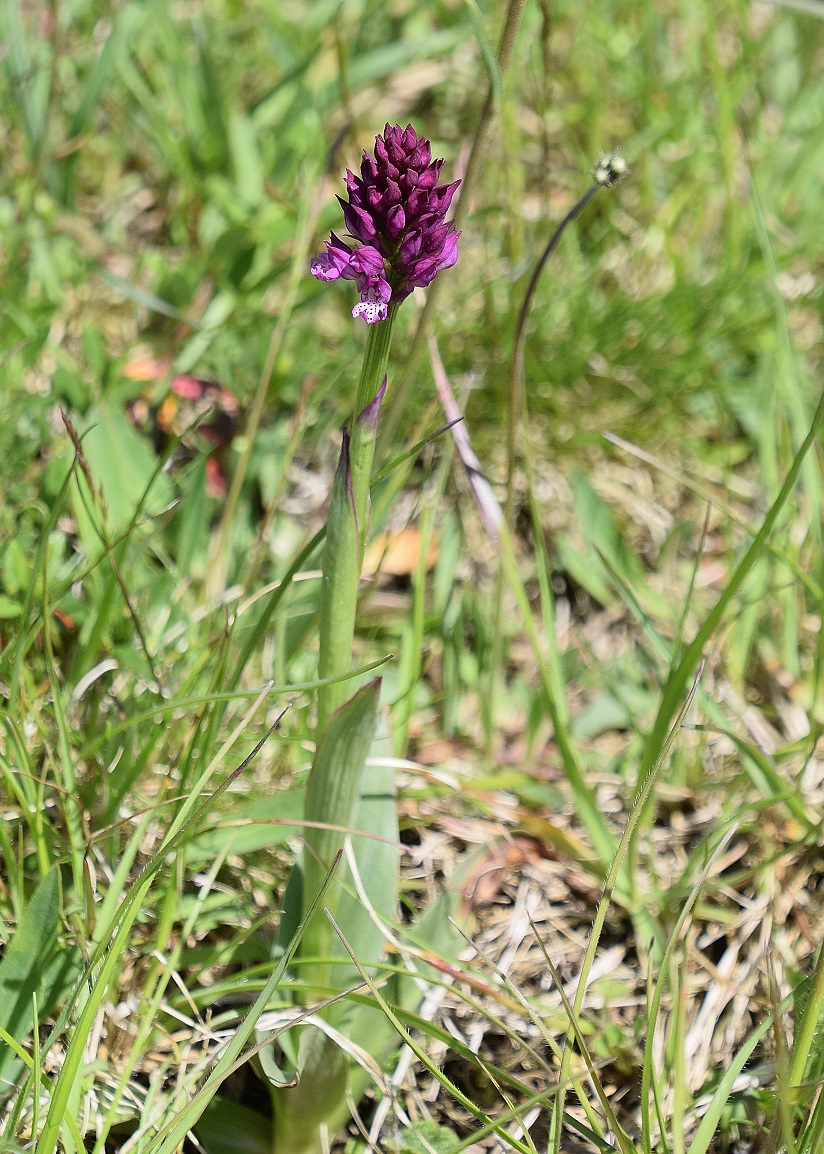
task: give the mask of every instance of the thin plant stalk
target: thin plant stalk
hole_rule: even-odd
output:
[[[326,730],[333,714],[344,701],[346,686],[334,679],[350,667],[354,634],[360,564],[360,542],[358,520],[355,509],[350,466],[350,435],[344,430],[341,454],[333,485],[322,564],[319,629],[319,676],[321,680],[333,680],[318,691],[317,745]]]
[[[386,377],[392,337],[398,306],[390,304],[386,321],[370,327],[361,374],[358,382],[357,397],[350,428],[352,484],[361,537],[361,548],[363,552],[368,526],[369,493],[375,450],[375,431],[370,432],[367,422],[360,422],[357,417],[373,404]]]
[[[601,188],[614,186],[626,172],[625,162],[619,152],[600,157],[593,172],[593,183],[560,222],[543,251],[532,273],[518,313],[510,369],[507,433],[507,494],[503,520],[514,534],[514,476],[518,434],[525,405],[524,374],[524,353],[527,324],[538,283],[548,261],[555,251],[566,228],[581,214]],[[504,574],[500,570],[496,585],[494,618],[495,622],[492,658],[489,669],[489,701],[495,701],[498,676],[503,664],[503,624],[502,613]],[[563,698],[563,684],[554,644],[554,611],[551,599],[544,603],[545,622],[554,674],[554,692],[550,700],[551,719],[557,732],[557,715],[562,720],[566,710]],[[492,745],[492,713],[488,710],[487,744]],[[545,583],[542,593],[549,593],[549,586]]]
[[[351,666],[359,583],[370,515],[370,492],[378,419],[385,381],[396,309],[391,307],[385,322],[370,327],[357,394],[357,402],[350,429],[344,430],[342,450],[332,494],[322,564],[319,643],[319,675],[321,679],[333,679],[346,674]],[[343,702],[347,686],[337,680],[318,691],[317,740],[324,734],[333,713]]]
[[[508,423],[507,428],[507,492],[505,512],[507,522],[512,528],[514,509],[514,475],[517,435],[520,424],[524,392],[524,352],[526,336],[526,328],[538,283],[548,261],[555,251],[566,228],[581,214],[605,183],[596,180],[560,222],[536,264],[525,293],[518,313],[510,371]]]

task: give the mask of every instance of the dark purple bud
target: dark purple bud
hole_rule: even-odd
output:
[[[405,215],[402,207],[398,204],[389,210],[387,217],[387,233],[392,240],[397,240],[403,232],[406,222]]]
[[[422,247],[427,254],[432,254],[439,253],[449,231],[450,226],[446,222],[428,227],[424,232],[422,229]]]
[[[407,153],[411,153],[418,147],[419,139],[412,125],[410,123],[402,134],[402,146]]]
[[[407,233],[401,245],[400,256],[401,262],[407,264],[413,261],[420,254],[421,248],[421,233],[417,231]]]
[[[366,243],[370,242],[377,236],[377,230],[372,215],[365,209],[353,204],[348,204],[339,197],[345,221],[350,235]]]
[[[364,182],[368,184],[376,179],[378,174],[378,166],[375,160],[369,154],[364,151],[361,166],[361,174]]]
[[[429,168],[424,171],[419,175],[416,187],[416,190],[424,194],[428,193],[437,186],[438,173]]]
[[[400,144],[394,140],[387,143],[387,152],[390,163],[397,167],[399,171],[403,170],[407,167],[408,161],[404,150]]]
[[[409,283],[414,287],[425,287],[432,281],[439,270],[439,264],[437,258],[433,257],[423,257],[414,263],[410,272],[409,279]]]
[[[418,174],[425,170],[429,163],[429,158],[427,149],[421,144],[411,153],[408,159],[408,169]]]
[[[430,210],[444,215],[448,211],[455,193],[461,181],[457,181],[445,186],[438,186],[430,193],[429,202]]]
[[[368,245],[362,245],[353,251],[349,261],[350,267],[360,274],[368,276],[382,275],[384,271],[384,259],[378,250]]]
[[[453,231],[448,236],[441,254],[439,271],[452,267],[456,264],[458,257],[458,247],[457,242],[461,232]]]
[[[402,198],[401,187],[393,180],[387,180],[384,198],[385,203],[389,205],[396,205],[400,203]]]
[[[426,210],[428,202],[428,192],[417,188],[412,191],[407,199],[407,207],[408,217],[411,219],[418,217]]]

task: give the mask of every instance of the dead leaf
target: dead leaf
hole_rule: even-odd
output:
[[[391,577],[408,577],[418,568],[421,546],[421,531],[413,525],[397,533],[380,533],[372,541],[366,551],[363,566],[363,577],[374,577],[377,573]],[[437,558],[436,543],[432,541],[427,557],[427,570],[431,570]]]
[[[516,836],[497,843],[486,860],[481,863],[465,887],[464,894],[471,909],[478,909],[493,903],[500,893],[508,874],[520,872],[524,865],[533,864],[548,857],[546,848],[538,839],[526,836]]]

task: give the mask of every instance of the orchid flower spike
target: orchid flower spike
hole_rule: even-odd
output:
[[[454,223],[445,219],[460,180],[447,185],[437,184],[444,160],[431,160],[431,143],[412,128],[386,124],[383,135],[376,136],[374,156],[364,151],[359,176],[346,170],[347,201],[339,197],[352,247],[333,233],[324,251],[313,259],[310,267],[312,275],[322,281],[355,280],[361,297],[351,313],[370,325],[386,319],[389,303],[399,303],[419,287],[427,287],[439,272],[456,264],[458,236]]]

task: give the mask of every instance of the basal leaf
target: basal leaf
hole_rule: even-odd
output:
[[[37,995],[38,1013],[47,1013],[70,987],[75,975],[76,959],[70,951],[56,948],[59,919],[59,897],[58,872],[55,866],[42,880],[25,909],[0,965],[0,1025],[19,1043],[25,1039],[33,1025],[33,995]],[[18,1069],[19,1062],[7,1047],[0,1045],[0,1085],[14,1084],[13,1071]]]

